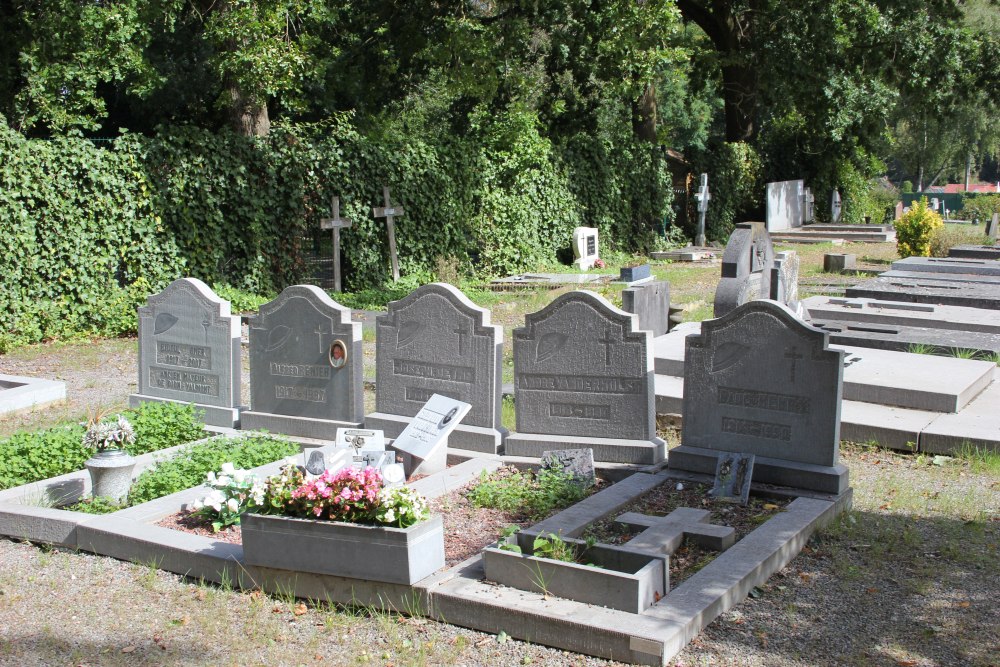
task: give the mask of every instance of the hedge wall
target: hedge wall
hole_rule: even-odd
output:
[[[0,352],[12,345],[79,334],[115,335],[135,331],[135,307],[172,279],[186,275],[255,292],[274,292],[305,279],[304,240],[310,238],[327,212],[331,195],[340,196],[342,215],[353,218],[354,226],[342,234],[346,290],[382,285],[389,277],[384,221],[372,219],[370,207],[381,204],[383,183],[391,187],[394,201],[407,209],[395,226],[402,273],[429,276],[438,258],[455,258],[465,271],[485,276],[530,269],[569,245],[571,228],[582,223],[602,229],[602,247],[628,249],[641,244],[670,211],[671,185],[659,152],[650,146],[580,137],[559,148],[540,135],[534,114],[514,110],[477,125],[465,137],[423,138],[396,131],[361,133],[344,121],[278,127],[265,139],[213,133],[190,127],[171,128],[151,137],[127,134],[105,147],[80,137],[28,141],[0,120],[0,246],[11,249],[0,263]]]

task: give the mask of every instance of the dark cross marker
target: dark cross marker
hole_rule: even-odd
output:
[[[610,329],[606,329],[604,338],[599,339],[599,342],[605,346],[605,361],[606,365],[610,365],[611,361],[611,345],[617,341],[611,338],[611,334]]]
[[[790,380],[793,384],[795,381],[796,361],[804,358],[802,354],[798,353],[797,347],[793,346],[790,351],[785,351],[784,357],[792,360],[790,376]]]
[[[469,335],[470,331],[468,323],[462,323],[452,332],[457,334],[459,338],[459,354],[464,356],[464,350],[465,338]]]

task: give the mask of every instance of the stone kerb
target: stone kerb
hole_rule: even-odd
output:
[[[334,440],[337,427],[358,427],[363,421],[363,369],[362,324],[351,320],[351,310],[332,300],[323,290],[311,285],[297,285],[286,288],[276,299],[260,307],[258,314],[250,318],[249,345],[250,350],[251,410],[243,412],[243,428],[268,430],[288,435]]]
[[[496,454],[501,450],[507,432],[501,424],[501,394],[503,327],[491,323],[490,311],[476,305],[454,286],[442,283],[433,283],[418,288],[402,299],[389,303],[387,311],[376,319],[376,411],[365,418],[365,428],[381,429],[391,439],[398,436],[434,393],[470,404],[472,408],[449,438],[448,447]]]
[[[230,303],[220,298],[203,282],[194,278],[183,278],[174,281],[158,294],[149,296],[146,305],[138,308],[139,330],[139,374],[138,393],[130,396],[129,403],[134,407],[143,402],[149,401],[193,403],[204,412],[204,421],[211,425],[232,428],[239,425],[241,384],[240,317],[231,315]]]
[[[514,331],[515,399],[518,431],[507,438],[507,454],[539,457],[546,450],[592,448],[597,461],[650,464],[663,460],[665,444],[655,433],[652,337],[650,331],[638,330],[637,316],[618,309],[596,293],[580,290],[562,295],[540,311],[527,315],[525,326]]]
[[[722,259],[721,278],[716,291],[714,301],[714,317],[721,317],[737,307],[755,299],[766,298],[771,295],[771,278],[775,257],[770,235],[761,222],[738,223],[727,243]]]
[[[838,462],[840,412],[843,378],[843,351],[829,349],[828,333],[800,321],[786,305],[762,299],[738,308],[725,317],[704,322],[700,334],[686,339],[684,386],[682,447],[671,451],[670,468],[705,473],[713,471],[718,452],[750,453],[758,457],[753,480],[830,493],[842,493],[847,487],[847,469]]]

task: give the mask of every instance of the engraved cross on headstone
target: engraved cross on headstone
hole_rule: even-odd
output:
[[[793,384],[795,382],[796,366],[797,360],[804,358],[802,354],[798,352],[797,347],[793,346],[790,350],[785,352],[783,356],[791,360],[790,380]]]
[[[605,361],[606,365],[610,365],[611,361],[611,350],[613,345],[616,341],[611,335],[611,329],[606,329],[603,338],[599,339],[599,342],[604,345],[605,351]]]
[[[458,335],[459,349],[459,356],[464,355],[464,348],[466,337],[470,335],[471,331],[468,322],[461,322],[452,332]]]
[[[333,258],[334,286],[334,291],[338,292],[342,292],[341,273],[340,244],[340,230],[350,228],[353,224],[350,219],[340,217],[339,204],[339,197],[332,197],[331,202],[332,217],[320,219],[321,230],[332,230]]]
[[[388,187],[383,187],[384,203],[384,207],[377,207],[373,208],[373,216],[376,218],[385,217],[386,221],[393,278],[394,282],[400,279],[394,229],[394,218],[404,214],[404,210],[402,206],[392,207],[390,197],[390,191]]]
[[[735,543],[735,528],[709,524],[710,511],[683,507],[674,510],[669,515],[660,517],[630,512],[621,515],[615,520],[631,529],[644,529],[641,533],[623,545],[630,549],[660,554],[673,554],[681,545],[684,538],[688,537],[703,548],[719,551],[727,549]]]
[[[699,247],[704,247],[706,242],[705,235],[705,219],[711,195],[708,186],[708,178],[707,173],[701,174],[700,186],[698,192],[695,196],[698,202],[697,208],[699,215],[697,233],[695,241],[695,245]]]

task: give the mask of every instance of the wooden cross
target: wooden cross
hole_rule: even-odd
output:
[[[391,263],[392,267],[393,280],[398,281],[400,277],[394,230],[394,217],[404,215],[404,209],[400,206],[393,207],[390,202],[390,191],[388,187],[383,187],[384,201],[384,207],[377,207],[373,208],[373,216],[377,218],[383,217],[386,218]]]
[[[352,220],[340,217],[339,204],[339,197],[332,197],[331,203],[332,217],[321,219],[320,222],[322,230],[332,229],[334,285],[334,291],[338,292],[342,292],[341,275],[340,244],[340,230],[349,228],[353,225]]]
[[[798,352],[797,347],[793,346],[790,351],[786,351],[783,356],[792,360],[791,366],[790,381],[794,383],[795,379],[796,361],[804,358],[802,354]]]
[[[699,190],[695,197],[698,202],[697,209],[699,213],[698,226],[695,245],[699,247],[703,247],[706,241],[705,236],[705,219],[711,195],[708,186],[708,178],[707,173],[702,173]]]
[[[624,545],[628,548],[658,554],[673,554],[680,546],[685,536],[689,537],[703,548],[722,551],[732,546],[735,542],[735,528],[715,525],[708,523],[710,511],[691,508],[679,508],[664,517],[650,516],[629,512],[621,515],[615,520],[631,529],[643,529],[643,531]]]

